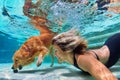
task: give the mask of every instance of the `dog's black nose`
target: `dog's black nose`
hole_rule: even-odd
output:
[[[18,73],[18,70],[17,69],[12,71],[15,73]]]
[[[23,69],[22,68],[21,64],[19,67],[19,70]]]

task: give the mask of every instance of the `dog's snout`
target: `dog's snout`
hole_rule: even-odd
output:
[[[15,73],[18,73],[18,70],[17,69],[12,71]]]
[[[13,67],[15,66],[12,66],[11,69],[13,69],[13,72],[16,73],[19,71]]]

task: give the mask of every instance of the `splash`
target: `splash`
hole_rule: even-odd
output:
[[[56,1],[44,0],[45,1],[39,0],[38,0],[34,3],[33,4],[32,0],[25,0],[25,5],[24,3],[23,9],[24,15],[29,17],[31,19],[30,23],[34,24],[34,27],[38,29],[39,31],[40,29],[39,28],[44,26],[45,27],[51,30],[52,29],[50,25],[51,25],[55,24],[53,22],[48,20],[47,18],[49,10],[50,10],[51,4],[54,4],[52,3]],[[52,32],[54,32],[53,29]]]

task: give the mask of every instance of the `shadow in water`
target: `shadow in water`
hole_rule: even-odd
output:
[[[86,80],[90,79],[88,80],[95,80],[89,73],[85,72],[82,71],[78,69],[79,70],[72,68],[66,68],[70,71],[67,73],[63,73],[60,75],[67,77],[71,78],[69,77],[73,78],[72,77],[83,79]]]
[[[20,73],[33,73],[31,74],[38,72],[43,72],[40,74],[44,74],[52,72],[55,70],[64,69],[67,67],[65,66],[58,66],[54,67],[48,68],[37,70],[33,70],[21,71],[17,72]]]
[[[84,72],[78,69],[71,68],[67,68],[69,71],[69,73],[64,73],[61,75],[68,77],[73,77],[82,75],[86,76],[84,75],[89,76],[90,76],[90,74],[86,72]]]
[[[55,66],[57,67],[48,68],[39,70],[35,70],[23,71],[18,72],[21,74],[22,72],[22,74],[27,73],[31,74],[30,73],[32,74],[37,73],[38,74],[39,73],[41,75],[47,74],[52,72],[56,70],[58,70],[59,73],[60,69],[68,69],[67,70],[67,72],[64,72],[59,75],[66,77],[67,77],[71,78],[69,77],[74,78],[80,78],[86,80],[88,80],[89,77],[89,80],[94,80],[93,77],[90,76],[89,73],[82,72],[82,71],[78,69],[78,70],[73,68],[69,68],[65,66]],[[64,70],[62,70],[62,71],[63,71]],[[57,73],[56,72],[56,74],[57,74]]]

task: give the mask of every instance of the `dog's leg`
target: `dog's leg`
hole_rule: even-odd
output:
[[[51,57],[52,62],[50,66],[51,68],[54,64],[54,51],[53,46],[50,46],[49,53]]]
[[[45,56],[48,52],[48,49],[46,47],[42,47],[42,48],[39,52],[39,54],[38,59],[36,64],[38,68],[40,65],[41,65],[43,60]]]

